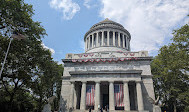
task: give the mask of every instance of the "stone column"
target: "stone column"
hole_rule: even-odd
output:
[[[70,91],[70,97],[69,108],[73,108],[74,102],[74,91],[75,87],[74,82],[71,82],[71,89],[70,87],[71,91],[70,89],[71,93]]]
[[[118,31],[118,46],[120,47],[121,46],[120,37],[120,33]]]
[[[90,49],[90,43],[91,45],[90,40],[90,34],[89,36],[89,44],[88,42],[89,46],[88,49]]]
[[[123,48],[125,48],[125,35],[123,33],[122,39],[123,37],[122,41],[123,39]]]
[[[110,31],[107,31],[107,46],[109,46],[110,42]]]
[[[98,105],[100,105],[100,82],[96,82],[95,89],[95,110],[98,110]]]
[[[102,31],[102,44],[101,44],[103,47],[104,43],[104,31]]]
[[[115,46],[115,31],[113,31],[113,46]]]
[[[92,34],[92,49],[94,46],[94,34]]]
[[[115,110],[114,97],[114,83],[115,82],[111,81],[109,83],[109,109],[110,111]]]
[[[130,103],[129,94],[128,81],[124,81],[124,110],[126,111],[130,111]]]
[[[85,110],[86,108],[86,82],[82,82],[81,96],[80,109],[81,110]]]
[[[126,35],[126,49],[128,49],[128,39]]]
[[[99,39],[98,32],[96,32],[96,47],[100,46],[99,45],[98,41]]]
[[[137,97],[138,109],[139,111],[144,110],[143,99],[141,85],[141,81],[137,81],[136,84]]]

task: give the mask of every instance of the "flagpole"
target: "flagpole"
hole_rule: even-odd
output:
[[[1,78],[1,74],[2,74],[5,63],[9,50],[11,43],[13,39],[11,36],[9,43],[5,57],[1,68],[0,75],[0,80]]]

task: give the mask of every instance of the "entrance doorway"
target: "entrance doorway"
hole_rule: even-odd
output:
[[[108,82],[102,82],[101,85],[101,90],[100,88],[101,92],[101,106],[104,110],[105,108],[105,106],[109,106],[109,86]]]
[[[103,109],[104,109],[106,108],[104,107],[109,105],[109,94],[103,94],[103,102],[102,106],[103,104]]]

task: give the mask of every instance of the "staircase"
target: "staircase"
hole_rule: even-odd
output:
[[[115,110],[113,111],[108,111],[111,112],[140,112],[138,111],[129,111],[119,110]],[[87,110],[83,111],[81,110],[77,110],[79,109],[71,111],[74,112],[90,112]],[[99,111],[92,110],[92,112],[97,112]],[[150,112],[148,111],[141,111],[144,112]],[[106,112],[104,109],[103,112]]]

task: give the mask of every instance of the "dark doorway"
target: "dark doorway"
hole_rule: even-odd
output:
[[[75,88],[77,99],[76,109],[80,109],[80,105],[81,95],[81,84],[77,82],[75,86]]]
[[[103,94],[103,110],[105,107],[106,106],[110,105],[109,104],[109,94]]]
[[[109,87],[108,82],[102,82],[100,87],[101,97],[101,106],[104,110],[105,108],[105,106],[109,106]]]
[[[133,110],[137,110],[137,106],[136,105],[137,101],[136,96],[136,86],[134,82],[130,82],[129,85],[129,90],[130,104],[130,109]]]

